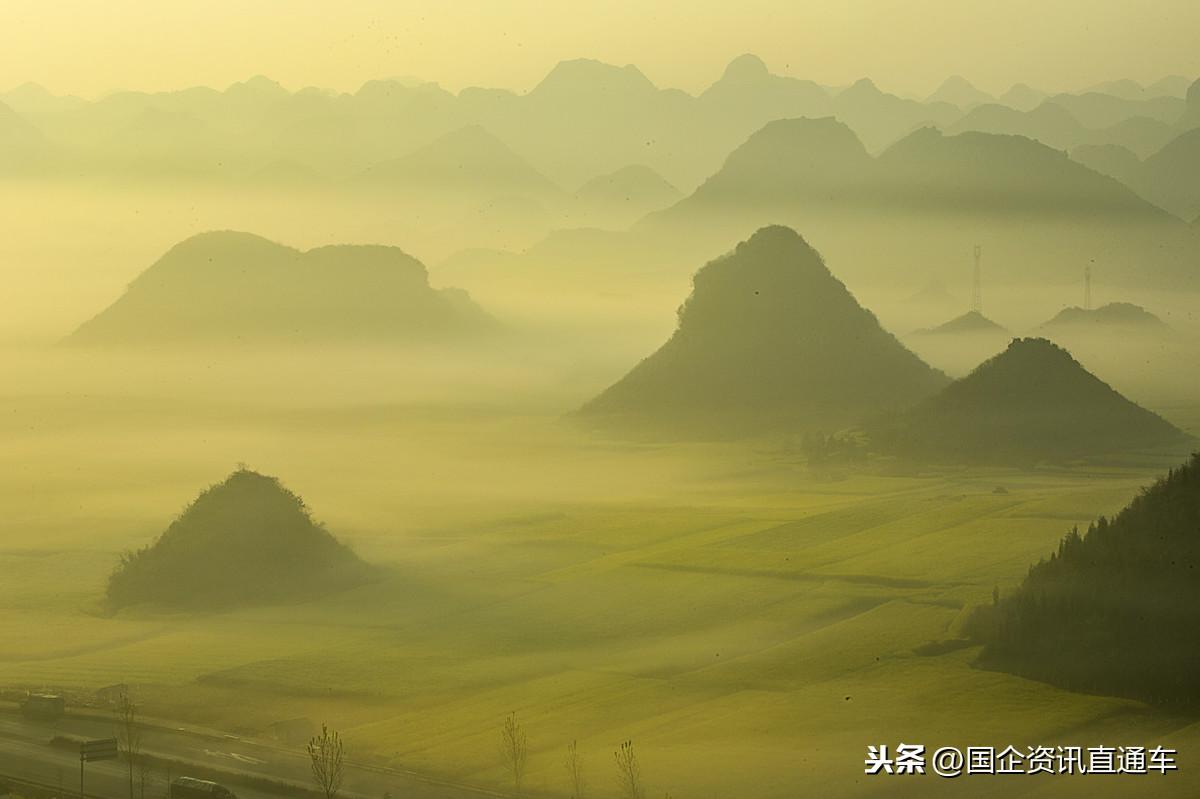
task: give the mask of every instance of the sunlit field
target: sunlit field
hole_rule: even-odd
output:
[[[564,747],[576,739],[599,794],[607,790],[613,749],[626,738],[636,742],[651,795],[792,797],[800,783],[825,796],[926,795],[956,788],[952,779],[852,780],[866,745],[897,737],[937,745],[1119,743],[1192,740],[1191,722],[1127,701],[1071,693],[973,666],[976,649],[958,640],[969,608],[1013,587],[1071,526],[1116,510],[1176,458],[1168,454],[1102,468],[1085,464],[1029,470],[918,470],[881,458],[856,467],[811,467],[788,442],[661,446],[618,444],[576,430],[553,414],[488,412],[375,400],[366,408],[264,400],[257,409],[232,411],[215,397],[188,401],[67,395],[52,402],[20,396],[6,398],[3,502],[7,545],[2,552],[0,681],[10,689],[53,688],[86,703],[97,688],[120,682],[136,685],[148,716],[183,720],[254,737],[276,721],[299,717],[326,720],[343,730],[357,760],[502,786],[494,744],[501,719],[515,710],[529,731],[531,789],[562,792]],[[120,551],[149,544],[202,486],[221,479],[240,461],[283,479],[336,534],[385,571],[369,586],[296,604],[200,615],[139,608],[109,614],[99,600]],[[1180,797],[1195,790],[1185,753],[1179,774],[1139,779]],[[976,777],[972,788],[986,794],[994,782]],[[1045,783],[1029,777],[1031,795]]]
[[[897,3],[349,3],[46,3],[0,1],[0,157],[0,797],[20,799],[1010,799],[1200,796],[1200,54],[1200,4],[1178,0],[1022,5],[934,0],[915,13]]]

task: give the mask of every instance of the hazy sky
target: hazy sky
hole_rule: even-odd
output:
[[[1020,80],[1052,89],[1075,88],[1122,76],[1148,82],[1170,73],[1200,76],[1200,2],[1193,0],[965,0],[625,0],[537,2],[526,0],[129,0],[0,0],[0,90],[31,80],[55,90],[92,96],[115,88],[159,89],[201,84],[220,87],[255,74],[265,74],[292,88],[316,84],[350,91],[371,77],[420,76],[454,90],[470,84],[529,89],[560,59],[587,56],[619,64],[637,63],[656,84],[696,90],[713,81],[730,58],[747,51],[760,54],[774,71],[840,86],[867,75],[889,90],[926,94],[947,75],[958,73],[994,92]]]

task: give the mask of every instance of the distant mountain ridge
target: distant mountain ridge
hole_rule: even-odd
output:
[[[55,153],[53,146],[39,129],[7,105],[0,103],[0,177],[15,175],[36,174],[48,163]]]
[[[1010,283],[1032,280],[1061,282],[1077,279],[1070,264],[1083,253],[1116,285],[1197,286],[1200,276],[1192,267],[1200,251],[1200,243],[1186,225],[1118,180],[1072,160],[1067,154],[1022,136],[969,132],[949,136],[932,127],[920,127],[874,157],[847,124],[831,117],[778,120],[767,124],[729,154],[724,163],[686,198],[639,221],[633,230],[649,241],[674,241],[694,255],[767,218],[821,235],[824,249],[838,259],[839,275],[850,281],[929,272],[930,266],[970,262],[973,247],[983,245],[985,261],[1001,268],[988,271],[988,279]]]
[[[648,219],[649,224],[687,218],[690,210],[783,202],[796,206],[812,204],[883,208],[900,205],[905,209],[942,207],[960,212],[973,209],[994,212],[1077,214],[1083,212],[1114,213],[1161,219],[1164,213],[1118,182],[1072,161],[1065,154],[1023,137],[969,132],[948,136],[929,126],[913,132],[876,157],[870,155],[849,126],[832,118],[816,119],[801,118],[771,122],[729,155],[722,167],[691,195],[672,208]]]
[[[853,201],[863,193],[863,184],[875,162],[848,126],[831,117],[816,119],[776,120],[750,136],[744,144],[729,154],[721,168],[711,176],[691,195],[672,208],[650,217],[648,221],[671,218],[692,205],[742,203],[758,205],[781,201]]]
[[[1046,95],[1021,84],[994,100],[958,76],[951,76],[927,101],[917,101],[883,90],[866,77],[840,90],[770,71],[759,57],[747,53],[732,60],[712,84],[695,95],[656,85],[635,65],[618,66],[584,58],[561,61],[528,92],[470,86],[456,93],[420,80],[369,80],[353,93],[308,86],[292,92],[262,75],[220,89],[201,86],[162,92],[117,91],[94,102],[55,95],[31,83],[0,94],[0,99],[34,122],[61,151],[55,156],[59,169],[67,162],[85,174],[122,175],[148,150],[157,152],[156,167],[162,173],[233,179],[255,173],[274,161],[291,161],[335,179],[353,176],[376,164],[396,159],[441,136],[477,124],[490,131],[557,185],[578,185],[591,176],[611,172],[627,164],[645,162],[676,185],[694,185],[739,142],[772,119],[833,116],[850,125],[872,152],[878,152],[920,125],[953,126],[965,111],[987,104],[1008,105],[1019,113],[1033,110]],[[1176,78],[1133,98],[1124,84],[1050,98],[1057,107],[1071,107],[1086,129],[1099,121],[1113,130],[1078,131],[1077,140],[1049,142],[1058,146],[1131,142],[1117,125],[1140,120],[1173,125],[1184,100]],[[136,125],[138,116],[151,113],[192,120],[195,135],[175,140],[166,129]],[[1037,124],[1025,126],[1019,116],[1008,119],[1005,132],[1037,136]]]
[[[299,340],[336,342],[393,341],[428,342],[481,334],[496,324],[461,291],[432,289],[424,265],[395,247],[342,245],[322,247],[303,252],[248,233],[224,231],[199,234],[179,243],[134,280],[117,301],[71,334],[65,342],[74,345],[112,345],[152,347],[174,344],[240,344],[282,342]]]
[[[1073,328],[1078,329],[1082,328],[1101,329],[1113,332],[1138,330],[1149,332],[1169,332],[1169,326],[1158,317],[1141,306],[1126,302],[1114,302],[1092,309],[1073,307],[1065,308],[1049,320],[1040,326],[1039,330],[1051,332],[1061,329]]]
[[[953,135],[970,132],[1025,136],[1055,149],[1066,149],[1088,138],[1087,129],[1064,106],[1051,102],[1043,102],[1028,111],[1021,111],[999,103],[980,103],[973,107],[960,119],[945,129],[946,133]]]
[[[1200,213],[1200,126],[1182,134],[1168,143],[1160,150],[1144,160],[1128,177],[1130,184],[1148,199],[1160,205],[1185,220],[1190,220]],[[1197,124],[1200,125],[1200,107],[1197,111]]]
[[[943,335],[980,334],[1005,335],[1007,331],[1004,327],[988,318],[978,311],[973,310],[932,328],[925,328],[914,331],[914,335],[939,336]]]
[[[582,92],[617,97],[623,94],[639,94],[650,96],[657,93],[658,89],[636,66],[629,64],[620,67],[589,58],[577,58],[562,61],[555,65],[545,77],[529,92],[529,96],[540,99],[557,95],[575,96]]]
[[[594,202],[627,202],[634,201],[655,203],[681,196],[680,192],[651,168],[643,165],[630,165],[610,173],[593,178],[583,185],[576,193],[579,198]]]
[[[946,79],[933,94],[927,98],[927,102],[948,102],[963,110],[968,110],[976,106],[995,101],[992,96],[978,89],[963,77],[957,74]]]
[[[650,167],[639,164],[633,164],[603,175],[596,176],[581,186],[572,197],[574,205],[571,210],[580,212],[583,219],[593,222],[609,222],[618,226],[627,226],[648,213],[670,206],[684,195]]]
[[[363,172],[358,179],[377,185],[397,185],[409,190],[440,191],[466,188],[479,194],[527,196],[535,198],[558,197],[562,191],[495,136],[480,125],[472,125],[448,133],[407,155],[374,165]]]

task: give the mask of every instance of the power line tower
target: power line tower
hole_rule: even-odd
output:
[[[1084,310],[1092,310],[1092,271],[1090,265],[1086,265],[1084,273]]]
[[[981,259],[982,249],[980,245],[975,245],[974,250],[974,267],[973,278],[972,309],[974,312],[982,314],[981,264]]]

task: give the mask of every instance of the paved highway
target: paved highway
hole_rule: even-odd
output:
[[[298,795],[309,786],[310,765],[304,751],[284,749],[267,743],[188,728],[155,725],[146,725],[142,734],[142,751],[151,756],[224,772],[229,775],[218,780],[237,793],[240,799],[276,799],[281,795]],[[66,795],[79,792],[79,752],[48,745],[55,735],[94,739],[115,737],[114,721],[99,716],[71,715],[52,721],[26,719],[14,708],[0,708],[0,774],[63,788]],[[351,797],[379,799],[386,793],[398,799],[481,799],[505,796],[497,792],[397,771],[347,764],[342,794]],[[109,799],[128,799],[128,778],[125,764],[106,761],[86,765],[85,792]],[[166,768],[155,765],[149,784],[158,786],[156,790],[147,789],[147,798],[161,796]],[[171,766],[171,777],[188,774],[187,766]],[[282,783],[270,793],[256,779]]]

